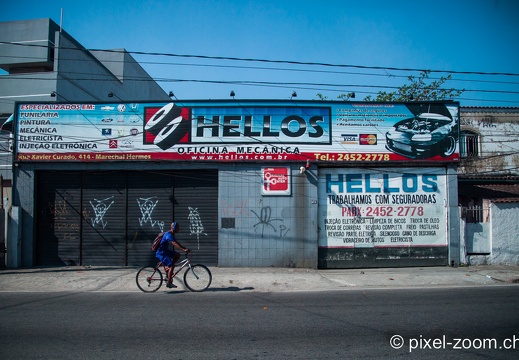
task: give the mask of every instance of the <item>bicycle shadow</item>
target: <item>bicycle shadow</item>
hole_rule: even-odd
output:
[[[232,286],[234,287],[210,287],[206,290],[203,292],[231,292],[248,291],[252,291],[256,288],[252,287],[243,287],[243,288]],[[184,288],[184,289],[179,287],[179,288],[174,289],[170,289],[164,290],[168,293],[191,293],[190,289]]]
[[[243,287],[243,288],[232,286],[234,287],[227,287],[211,288],[211,287],[205,291],[219,292],[223,291],[224,292],[228,292],[247,291],[252,291],[256,288],[252,287]]]

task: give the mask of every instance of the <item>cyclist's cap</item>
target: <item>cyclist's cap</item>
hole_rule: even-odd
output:
[[[178,225],[178,224],[177,222],[173,222],[171,226],[171,228],[173,231],[177,229]]]

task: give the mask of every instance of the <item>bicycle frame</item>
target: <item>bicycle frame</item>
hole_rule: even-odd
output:
[[[175,266],[174,267],[178,269],[172,274],[172,279],[183,269],[187,266],[187,267],[191,268],[191,259],[189,258],[187,253],[183,255],[185,255],[185,259],[182,260],[173,265]],[[159,261],[156,267],[158,270],[162,265],[162,267],[164,271],[166,275],[167,273],[166,266],[161,262]]]

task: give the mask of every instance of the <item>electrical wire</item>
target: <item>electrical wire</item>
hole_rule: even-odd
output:
[[[163,66],[194,67],[201,67],[222,68],[235,69],[258,70],[274,71],[295,72],[301,72],[323,74],[338,74],[349,75],[372,76],[388,78],[403,78],[407,79],[410,75],[397,75],[386,72],[381,74],[361,72],[339,71],[308,69],[285,68],[275,67],[247,66],[241,65],[230,65],[183,63],[166,62],[148,61],[139,61],[138,64],[159,65]],[[498,84],[502,84],[515,85],[519,84],[518,82],[501,81],[493,80],[472,79],[452,78],[450,80],[458,82],[476,82]],[[39,58],[28,56],[18,56],[0,55],[0,58],[10,58],[32,60],[40,59]],[[60,61],[88,62],[91,60],[85,59],[68,59],[61,56]],[[112,60],[104,59],[102,63],[124,63],[124,60]],[[441,80],[441,78],[435,77],[429,77],[430,80]]]
[[[313,63],[295,62],[283,60],[252,59],[217,57],[212,57],[197,55],[185,55],[158,53],[126,52],[135,54],[159,56],[169,56],[193,58],[205,58],[217,60],[250,61],[281,63],[303,65],[314,65],[340,67],[350,67],[362,69],[368,69],[404,71],[423,71],[418,69],[378,67],[369,67],[348,65],[317,63]],[[347,85],[320,83],[306,83],[286,82],[286,83],[251,81],[223,81],[207,80],[185,79],[158,79],[158,81],[193,82],[207,82],[228,84],[243,85],[268,86],[291,87],[297,86],[299,87],[310,86],[351,87],[355,86],[360,87],[375,87],[377,86],[363,85]],[[430,72],[438,72],[462,74],[495,75],[517,76],[519,74],[505,73],[493,73],[471,72],[454,72],[448,71],[430,70]],[[489,92],[507,93],[504,91],[497,91],[491,90]],[[68,78],[71,80],[75,80],[80,81],[81,79]],[[90,51],[104,51],[94,49]],[[389,88],[382,86],[378,86],[381,88]],[[478,90],[472,90],[470,91],[477,92]],[[109,52],[114,52],[113,50],[109,50]],[[514,91],[510,93],[519,93]],[[138,79],[134,79],[134,81],[138,81]],[[398,87],[388,87],[390,88],[396,88]],[[479,90],[485,92],[487,90]],[[70,49],[77,50],[75,48]]]
[[[340,67],[351,67],[359,69],[371,69],[389,71],[419,71],[440,72],[450,74],[468,74],[517,76],[519,74],[509,73],[487,72],[472,72],[460,71],[438,70],[425,70],[409,68],[383,67],[365,66],[338,64],[319,63],[297,62],[285,60],[252,59],[240,58],[199,55],[188,55],[133,51],[117,50],[83,49],[62,47],[61,49],[80,51],[86,52],[91,51],[100,52],[125,53],[154,56],[168,56],[192,58],[235,61],[248,61],[269,62],[291,64],[314,65]],[[294,84],[277,84],[273,82],[258,83],[246,80],[238,81],[199,80],[195,79],[155,79],[156,82],[176,81],[177,82],[205,82],[217,84],[234,84],[252,86],[290,86]],[[514,94],[519,92],[515,91],[497,90],[462,90],[472,92],[510,93]],[[9,42],[0,42],[6,44],[22,46],[31,46],[48,48],[48,45],[28,44],[21,44]],[[318,86],[345,86],[338,84],[321,84],[317,83]],[[469,99],[463,98],[463,100],[479,100],[484,101],[487,99]],[[388,86],[377,86],[380,88],[397,88]],[[397,75],[388,75],[388,77],[393,77]],[[363,87],[363,85],[355,85],[357,87]],[[300,69],[286,69],[289,70],[302,70]]]
[[[88,49],[84,48],[80,49],[76,47],[59,47],[59,49],[66,50],[70,50],[86,52],[102,52],[139,55],[158,56],[170,57],[189,58],[204,59],[234,61],[268,63],[298,65],[313,66],[334,67],[345,68],[366,69],[402,71],[408,71],[417,72],[428,71],[434,73],[461,74],[470,75],[491,75],[514,76],[519,76],[519,73],[503,72],[462,71],[449,70],[429,69],[412,68],[379,66],[371,66],[347,64],[336,64],[321,62],[306,62],[290,60],[260,59],[262,58],[248,58],[221,56],[217,56],[190,54],[182,54],[155,52],[134,51],[130,50],[98,49]],[[48,48],[52,46],[46,45],[32,44],[0,41],[0,44],[31,47]]]

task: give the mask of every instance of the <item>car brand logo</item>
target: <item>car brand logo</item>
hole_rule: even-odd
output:
[[[132,148],[134,147],[133,142],[132,140],[126,139],[124,140],[122,140],[122,144],[119,145],[120,148]]]

